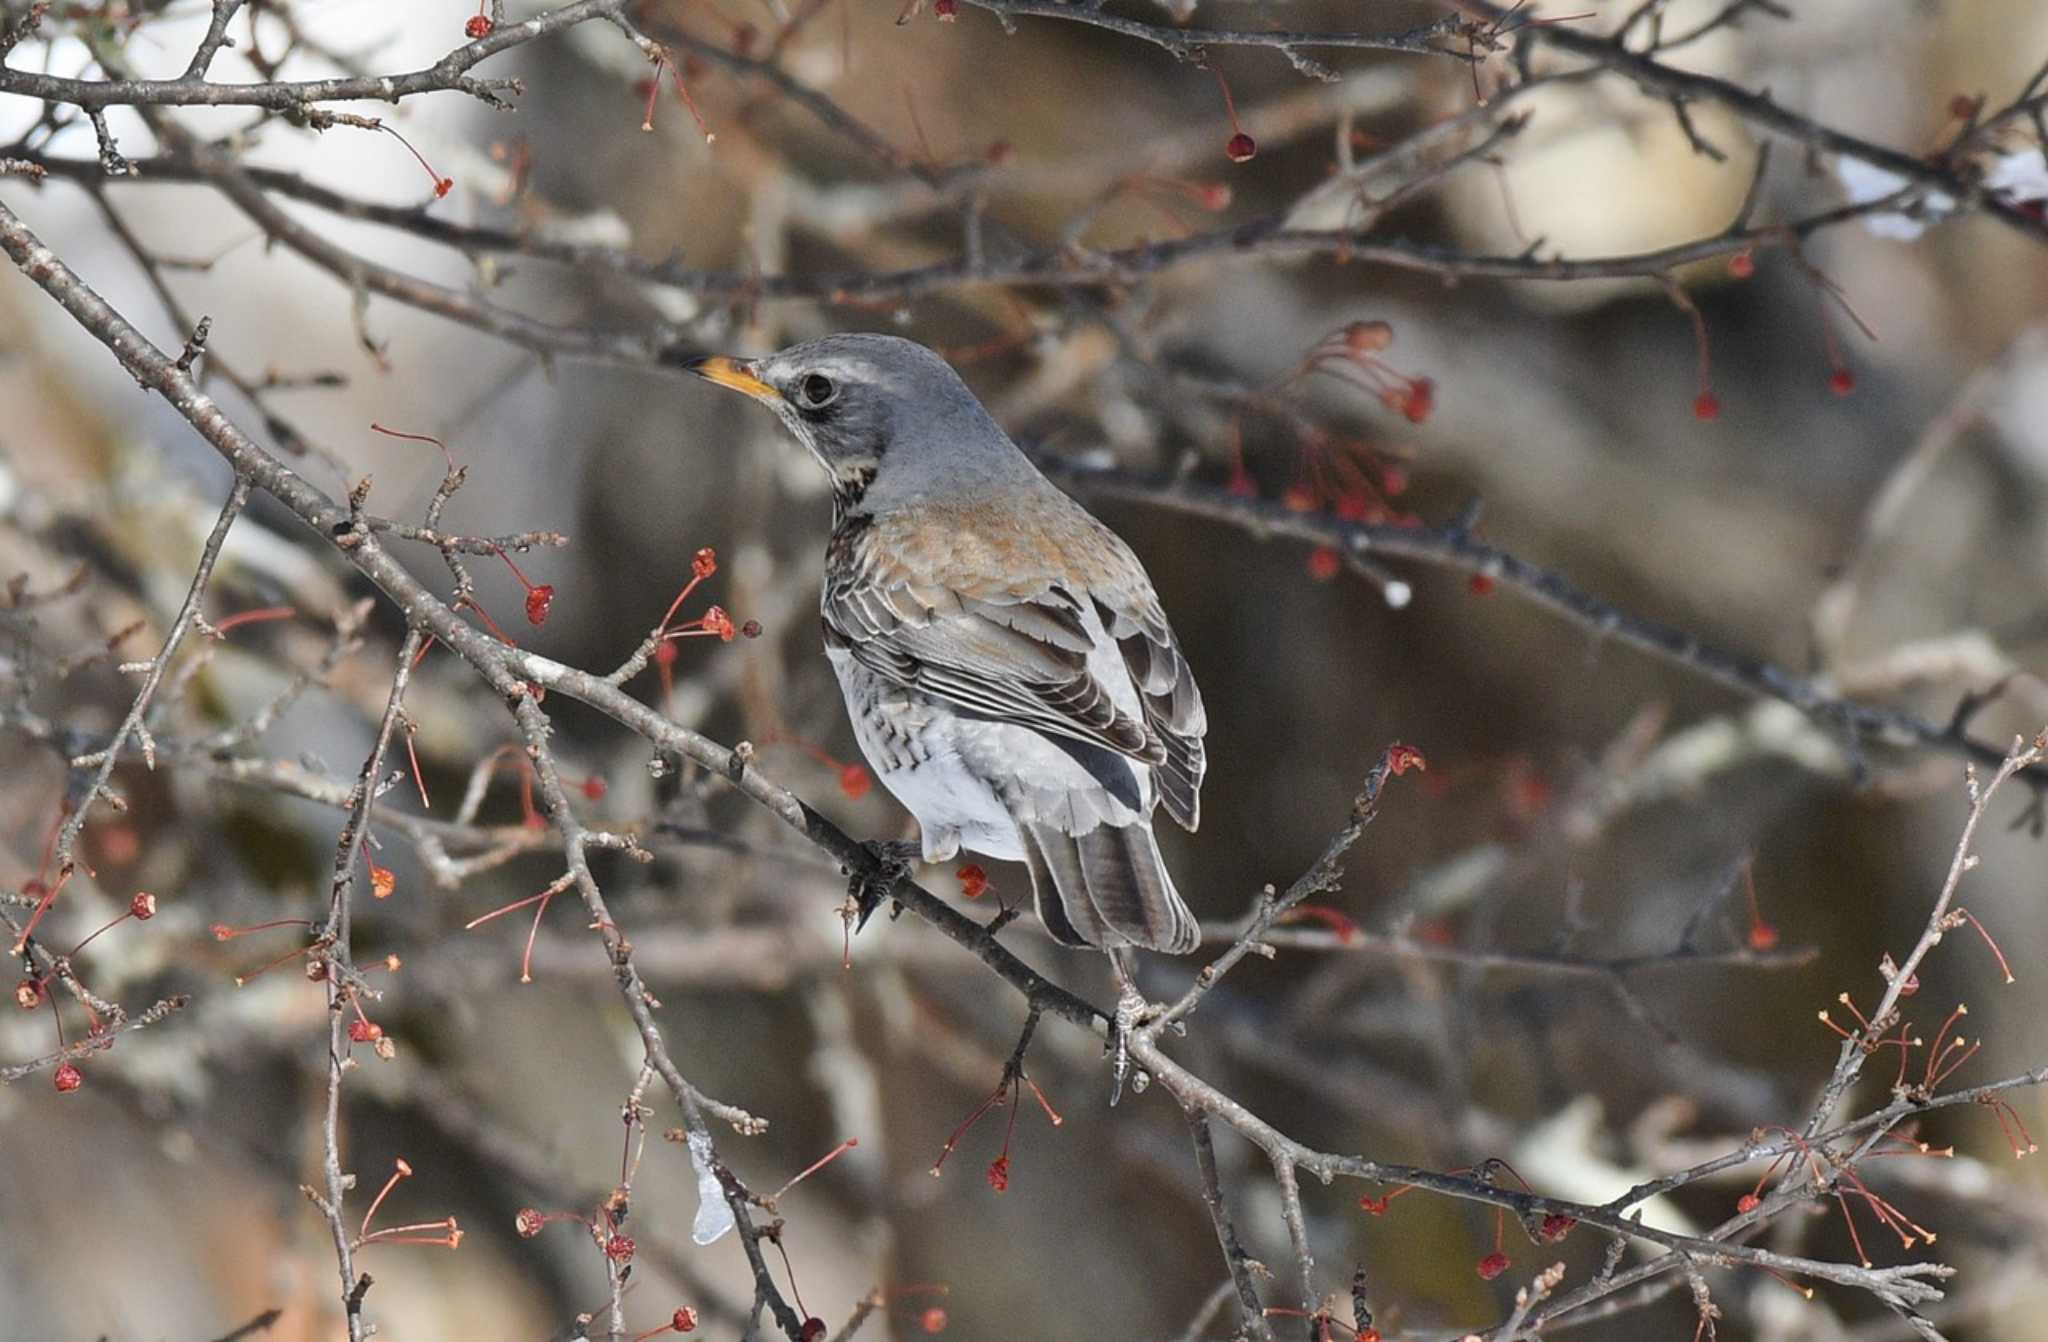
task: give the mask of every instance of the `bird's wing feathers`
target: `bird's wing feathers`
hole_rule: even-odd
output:
[[[1199,820],[1207,718],[1192,674],[1141,565],[1120,538],[1073,501],[1049,487],[1003,506],[932,506],[919,518],[865,518],[836,537],[823,606],[827,634],[873,672],[974,714],[1093,744],[1152,765],[1166,811],[1191,831]]]
[[[874,518],[837,536],[822,608],[829,637],[875,673],[978,715],[1101,746],[1154,767],[1162,801],[1176,821],[1192,830],[1199,819],[1198,794],[1206,764],[1202,743],[1207,721],[1195,682],[1143,568],[1115,533],[1048,485],[1044,491],[999,508],[966,505],[928,508],[922,518]],[[1095,657],[1099,642],[1115,646],[1115,654]]]
[[[1095,600],[1105,628],[1116,641],[1140,694],[1147,723],[1164,748],[1164,757],[1154,771],[1163,804],[1176,822],[1192,832],[1199,825],[1199,791],[1207,768],[1203,739],[1207,725],[1205,708],[1191,671],[1148,583],[1140,591],[1116,602],[1096,593]]]
[[[908,587],[878,588],[868,583],[835,583],[826,592],[822,611],[828,631],[856,660],[877,674],[978,716],[1095,744],[1148,763],[1163,762],[1167,752],[1144,721],[1119,709],[1111,692],[1089,671],[1088,652],[1093,644],[1072,597],[1055,588],[1037,599],[1002,602],[962,598],[956,593],[913,593]]]

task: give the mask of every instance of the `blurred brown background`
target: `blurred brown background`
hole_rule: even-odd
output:
[[[1860,786],[1829,728],[1591,638],[1516,596],[1420,568],[1405,610],[1356,578],[1312,579],[1304,550],[1138,504],[1100,505],[1154,574],[1213,718],[1202,832],[1164,840],[1195,909],[1221,922],[1313,860],[1384,742],[1419,745],[1431,772],[1392,791],[1337,901],[1363,927],[1481,950],[1657,957],[1703,912],[1702,943],[1734,946],[1749,926],[1737,873],[1748,856],[1764,918],[1819,958],[1797,971],[1665,964],[1613,981],[1304,951],[1249,965],[1202,1009],[1180,1054],[1282,1128],[1320,1146],[1450,1169],[1505,1155],[1539,1187],[1590,1200],[1804,1114],[1836,1051],[1813,1014],[1918,935],[1964,814],[1955,760],[1872,751]],[[1390,321],[1394,367],[1435,380],[1438,413],[1416,427],[1354,393],[1324,389],[1323,414],[1407,466],[1406,508],[1437,522],[1480,495],[1487,538],[1630,610],[1932,718],[2017,672],[1977,729],[1994,741],[2048,722],[2048,518],[2048,267],[2038,246],[1982,219],[1895,240],[1849,224],[1806,249],[1879,337],[1868,341],[1781,255],[1740,283],[1713,264],[1685,277],[1711,334],[1720,420],[1696,421],[1692,329],[1655,284],[1458,283],[1335,261],[1215,261],[1116,292],[950,288],[877,310],[775,301],[734,305],[514,259],[503,276],[404,235],[307,212],[336,242],[561,323],[674,326],[707,346],[752,353],[837,327],[896,330],[943,348],[1022,443],[1224,479],[1228,418],[1156,381],[1158,369],[1263,383],[1349,320]],[[948,1134],[995,1081],[1023,1011],[972,959],[911,920],[874,923],[841,970],[837,872],[766,815],[699,779],[651,778],[641,745],[564,703],[557,745],[609,788],[595,814],[663,820],[658,862],[601,871],[691,1079],[774,1123],[722,1148],[753,1186],[770,1189],[848,1136],[861,1144],[784,1203],[801,1298],[836,1328],[870,1286],[945,1282],[952,1337],[1177,1337],[1223,1276],[1178,1113],[1157,1094],[1109,1108],[1096,1041],[1049,1021],[1030,1062],[1066,1124],[1019,1112],[1007,1195],[982,1181],[1007,1114],[985,1118],[936,1181],[927,1173]],[[111,192],[149,246],[213,263],[173,283],[241,367],[344,373],[347,386],[279,396],[299,430],[374,480],[378,507],[412,516],[440,478],[438,453],[370,434],[370,421],[443,436],[471,473],[448,522],[474,532],[556,527],[574,543],[520,562],[558,592],[551,621],[520,639],[571,664],[609,668],[650,628],[705,544],[725,565],[704,596],[765,627],[758,642],[684,644],[668,712],[724,741],[788,736],[855,759],[812,614],[828,506],[813,468],[757,410],[667,374],[533,357],[387,300],[368,304],[389,372],[358,346],[347,293],[198,186],[132,185]],[[303,915],[321,899],[336,812],[177,768],[120,773],[135,812],[87,830],[98,874],[53,914],[82,936],[141,887],[164,901],[158,921],[109,935],[94,987],[138,1000],[173,985],[196,1003],[169,1026],[127,1039],[68,1097],[36,1078],[0,1089],[0,1334],[19,1339],[206,1339],[274,1305],[280,1339],[336,1336],[332,1248],[297,1187],[316,1169],[325,1013],[295,970],[230,986],[285,941],[210,942],[206,924]],[[584,1205],[611,1185],[638,1048],[597,945],[566,906],[548,915],[531,987],[516,984],[521,919],[460,927],[553,878],[557,858],[533,855],[445,890],[393,839],[399,896],[360,913],[361,952],[405,957],[380,1014],[400,1052],[351,1075],[347,1158],[371,1193],[396,1156],[415,1167],[389,1213],[463,1221],[461,1250],[373,1246],[371,1312],[388,1338],[546,1337],[603,1301],[603,1275],[573,1226],[518,1240],[514,1210]],[[895,21],[898,4],[861,0],[807,24],[787,65],[915,158],[950,164],[1011,145],[1021,185],[989,195],[985,247],[1047,246],[1093,209],[1078,245],[1109,246],[1217,222],[1159,189],[1106,190],[1123,173],[1230,186],[1227,221],[1282,207],[1323,179],[1340,113],[1376,142],[1471,106],[1469,74],[1453,62],[1351,55],[1326,87],[1265,52],[1216,52],[1261,154],[1233,166],[1214,78],[1151,48],[1059,23]],[[643,136],[639,55],[595,23],[514,57],[529,90],[511,117],[439,95],[393,119],[456,186],[450,218],[525,224],[745,274],[891,269],[957,255],[962,224],[769,90],[693,72],[714,146],[667,93]],[[47,586],[85,559],[105,575],[36,635],[59,651],[174,611],[227,476],[192,434],[13,272],[0,280],[0,568]],[[1379,231],[1486,251],[1621,255],[1715,232],[1743,198],[1755,141],[1733,117],[1698,111],[1729,164],[1694,155],[1666,108],[1613,79],[1537,97],[1524,135],[1397,210]],[[1882,144],[1931,149],[1956,93],[2010,96],[2048,53],[2048,13],[2021,0],[1934,5],[1823,2],[1707,40],[1684,58]],[[1888,1163],[1889,1188],[1957,1264],[1955,1338],[2037,1338],[2048,1203],[1984,1110],[1931,1123],[1953,1164]],[[1509,1230],[1516,1271],[1489,1285],[1472,1273],[1494,1230],[1479,1208],[1413,1196],[1375,1220],[1347,1192],[1307,1189],[1329,1288],[1363,1263],[1385,1328],[1432,1335],[1493,1324],[1539,1254]],[[1923,1015],[1962,998],[1985,1048],[1957,1080],[1987,1081],[2043,1062],[2044,867],[2013,794],[1994,813],[1965,895],[2019,974],[2009,988],[1973,936],[1952,936],[1923,977]],[[282,513],[259,508],[237,532],[216,594],[223,610],[289,600],[309,618],[241,633],[208,670],[193,722],[232,722],[319,655],[324,616],[354,591]],[[687,1300],[725,1337],[751,1290],[734,1242],[693,1247],[694,1181],[681,1149],[651,1143],[634,1202],[643,1259],[627,1317],[649,1329]],[[397,630],[380,611],[370,647],[269,731],[255,753],[352,777],[381,704]],[[5,182],[0,195],[161,345],[182,340],[81,191]],[[436,654],[411,697],[437,808],[510,728],[471,676]],[[1905,1337],[1857,1298],[1714,1273],[1725,1337]],[[247,156],[380,200],[419,200],[416,166],[387,136],[270,127]],[[380,70],[429,64],[457,40],[463,4],[299,6],[311,30]],[[0,872],[13,889],[33,873],[65,782],[60,759],[0,730]],[[1870,549],[1843,620],[1816,605],[1859,546],[1866,507],[1976,377],[1972,416]],[[856,800],[803,748],[764,743],[762,765],[857,835],[897,836],[906,820],[880,789]],[[1226,1134],[1218,1147],[1252,1254],[1287,1260],[1275,1195],[1258,1161]],[[1789,216],[1840,196],[1827,164],[1782,146],[1760,209]],[[90,731],[119,720],[124,680],[103,670],[36,707]],[[1051,946],[1028,919],[1007,935],[1031,961],[1102,1003],[1106,967]],[[152,21],[128,59],[174,74],[205,24],[199,11]],[[1587,1338],[1685,1337],[1694,1319],[1682,1293],[1649,1312],[1579,1327]],[[1748,1186],[1755,1170],[1688,1192],[1656,1215],[1711,1225]],[[1287,435],[1252,427],[1245,459],[1268,493],[1298,470]],[[1379,7],[1287,4],[1289,27],[1380,23]],[[48,1051],[47,1017],[0,1017],[0,1058]],[[484,604],[511,630],[521,595],[509,572],[478,561]],[[867,1325],[873,1337],[920,1335],[920,1295]],[[1839,1215],[1794,1232],[1812,1252],[1849,1254]],[[1830,395],[1824,321],[1856,372],[1853,396]],[[1199,23],[1253,27],[1269,7],[1204,2]],[[682,6],[654,19],[721,41],[720,21]],[[1191,965],[1154,962],[1147,988],[1178,993]],[[484,815],[517,821],[509,776]],[[1901,1249],[1865,1221],[1873,1258]]]

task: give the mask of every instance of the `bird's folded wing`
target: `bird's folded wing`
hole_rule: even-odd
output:
[[[1080,600],[1058,587],[1028,596],[995,593],[984,599],[914,583],[877,584],[861,576],[829,584],[821,606],[829,645],[842,648],[872,672],[979,717],[1102,746],[1155,766],[1168,759],[1168,748],[1143,716],[1125,712],[1087,664],[1096,641]]]
[[[1139,692],[1147,725],[1165,752],[1154,773],[1161,800],[1175,821],[1192,832],[1199,825],[1199,792],[1207,766],[1203,738],[1207,726],[1205,709],[1194,678],[1149,582],[1097,593],[1093,597],[1105,631],[1116,641]]]

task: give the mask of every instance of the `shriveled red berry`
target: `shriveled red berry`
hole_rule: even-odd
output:
[[[1702,421],[1712,421],[1718,419],[1721,411],[1721,406],[1717,396],[1711,392],[1702,392],[1697,396],[1693,405],[1693,412],[1696,418]]]
[[[985,870],[977,864],[967,863],[957,867],[956,875],[961,887],[963,897],[970,900],[978,899],[988,890],[989,882]]]
[[[934,0],[933,10],[935,15],[939,20],[948,22],[955,21],[958,15],[958,0]]]
[[[711,547],[703,547],[696,551],[692,561],[693,576],[699,580],[707,579],[716,573],[718,567],[715,549]]]
[[[540,584],[529,589],[526,595],[525,612],[530,624],[537,626],[544,624],[549,614],[556,589],[550,584]]]
[[[539,1235],[545,1227],[545,1220],[538,1208],[526,1207],[518,1210],[515,1216],[515,1229],[521,1238],[530,1239]]]
[[[671,1329],[681,1335],[695,1331],[699,1321],[697,1313],[692,1307],[684,1306],[676,1310],[672,1316],[670,1324]]]
[[[1475,1268],[1477,1275],[1483,1280],[1491,1281],[1505,1272],[1510,1265],[1510,1261],[1504,1253],[1497,1250],[1480,1259]]]
[[[741,636],[750,640],[759,638],[763,631],[761,624],[756,620],[749,619],[740,625],[739,632]]]
[[[635,1241],[630,1237],[616,1234],[608,1239],[604,1247],[604,1251],[607,1257],[616,1263],[626,1263],[633,1259],[636,1249]]]
[[[1544,1216],[1539,1224],[1539,1238],[1546,1243],[1555,1243],[1564,1239],[1577,1224],[1576,1219],[1561,1213],[1552,1212]]]
[[[389,898],[395,891],[396,875],[391,869],[372,863],[369,870],[373,896],[379,900]]]
[[[1426,422],[1434,412],[1434,384],[1430,378],[1420,377],[1412,380],[1392,406],[1412,423],[1419,424]]]
[[[822,1319],[815,1317],[805,1319],[800,1329],[800,1336],[803,1342],[813,1342],[825,1336],[828,1330],[827,1326]]]
[[[487,15],[480,13],[473,16],[466,22],[464,30],[467,37],[472,40],[480,40],[491,35],[495,27],[494,21]]]
[[[1238,131],[1227,141],[1225,149],[1226,155],[1232,162],[1239,163],[1248,162],[1257,155],[1257,143],[1250,135],[1242,131]]]
[[[1736,1205],[1739,1213],[1747,1214],[1756,1210],[1760,1205],[1760,1199],[1754,1192],[1741,1196]]]
[[[40,987],[34,980],[24,979],[17,983],[14,990],[14,996],[18,1006],[24,1010],[35,1010],[43,999]]]
[[[53,1074],[53,1083],[56,1090],[61,1093],[69,1093],[78,1090],[83,1082],[82,1072],[73,1063],[67,1062],[60,1065]]]
[[[1397,743],[1387,748],[1388,767],[1391,773],[1397,777],[1411,771],[1427,772],[1427,762],[1422,752],[1413,746]]]
[[[138,920],[147,920],[156,916],[158,905],[156,897],[148,892],[138,892],[131,897],[129,909],[130,915]]]
[[[359,1018],[349,1023],[347,1034],[351,1040],[358,1043],[374,1042],[382,1037],[383,1033],[381,1027],[372,1022]]]
[[[435,182],[434,195],[435,199],[445,198],[453,189],[454,183],[452,178],[440,178]]]
[[[1005,1193],[1009,1185],[1009,1161],[1006,1154],[996,1158],[987,1168],[985,1176],[990,1187],[997,1193]]]

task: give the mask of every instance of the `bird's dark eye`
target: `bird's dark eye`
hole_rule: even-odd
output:
[[[830,404],[838,394],[838,388],[831,378],[818,373],[812,373],[804,376],[798,386],[798,397],[806,408],[817,409]]]

